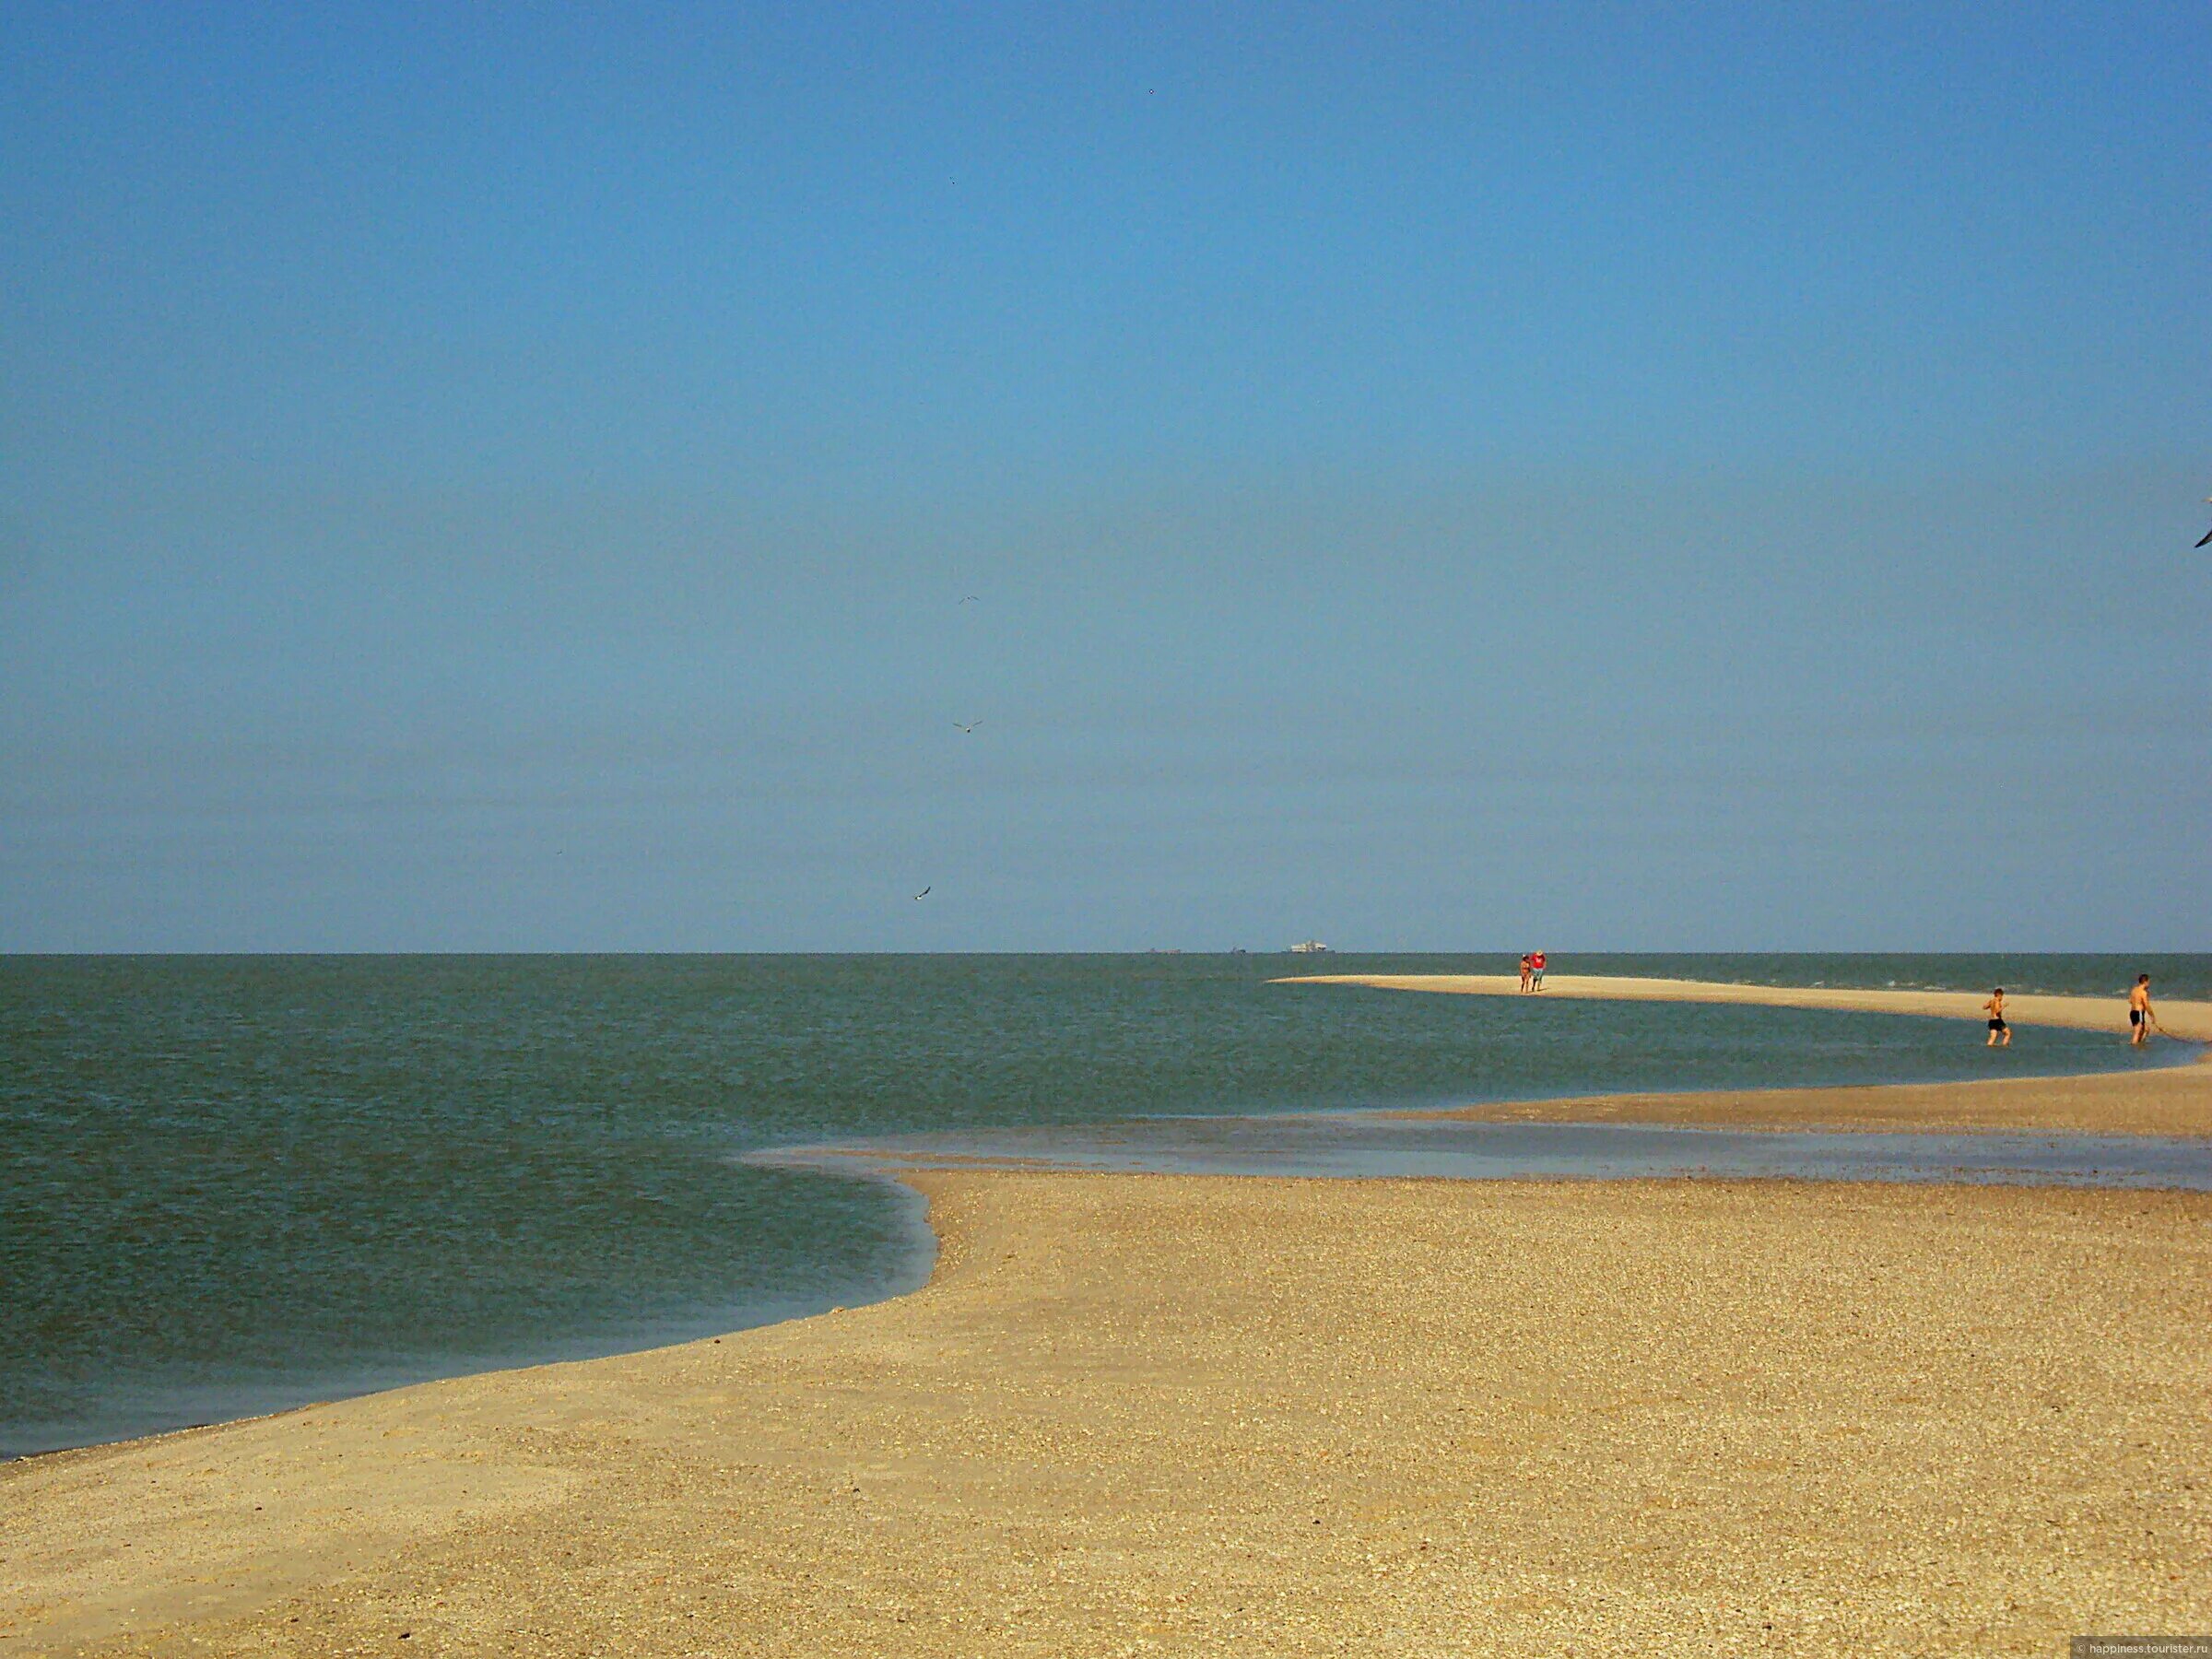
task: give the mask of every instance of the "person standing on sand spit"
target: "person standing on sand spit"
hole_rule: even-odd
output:
[[[2129,1023],[2131,1030],[2130,1041],[2132,1046],[2145,1046],[2156,1018],[2149,992],[2150,975],[2142,972],[2129,994]]]
[[[2010,1031],[2004,1016],[2005,994],[2003,987],[1995,987],[1984,1006],[1989,1015],[1987,1046],[2009,1046]]]
[[[1524,952],[1519,960],[1519,990],[1523,994],[1530,992],[1533,971],[1533,959],[1530,954]]]
[[[1531,958],[1532,982],[1532,991],[1542,992],[1546,968],[1546,953],[1540,950],[1533,953]]]

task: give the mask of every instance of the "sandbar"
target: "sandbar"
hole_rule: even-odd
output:
[[[2017,1077],[1939,1084],[1638,1093],[1472,1104],[1412,1114],[1473,1121],[1642,1123],[1758,1129],[1968,1130],[2079,1132],[2199,1137],[2212,1135],[2212,1065],[2195,1064],[2061,1077]],[[1544,998],[1735,1004],[1909,1015],[1985,1023],[1982,993],[1748,985],[1679,980],[1551,975]],[[2125,1041],[2124,999],[2023,994],[2007,996],[2007,1020],[2016,1027],[2052,1026],[2112,1032],[2116,1046]],[[1516,995],[1517,979],[1503,975],[1311,975],[1274,982],[1289,986],[1341,986],[1451,994]],[[2212,1044],[2212,1002],[2159,999],[2155,1007],[2168,1038]]]
[[[0,1654],[1054,1654],[2055,1653],[2071,1634],[2212,1630],[2211,1194],[2055,1188],[1676,1181],[1299,1180],[965,1168],[916,1173],[941,1253],[923,1290],[869,1306],[644,1353],[441,1381],[260,1418],[0,1465]],[[1614,1108],[1654,1121],[1775,1121],[2119,1128],[2185,1116],[2212,1069],[2195,1065],[2121,1077],[1901,1088],[1646,1097]]]
[[[2211,1366],[2212,1196],[2169,1193],[1789,1183],[1262,1180],[1012,1171],[918,1175],[944,1248],[930,1285],[897,1300],[643,1354],[439,1382],[259,1419],[0,1466],[0,1653],[811,1654],[2055,1653],[2072,1631],[2202,1630],[2212,1619],[2212,1416],[2202,1408]]]

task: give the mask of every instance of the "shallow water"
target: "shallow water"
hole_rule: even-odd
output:
[[[865,1300],[910,1283],[927,1247],[911,1204],[882,1185],[741,1161],[742,1153],[841,1138],[1179,1115],[1320,1112],[1669,1088],[1863,1083],[2127,1068],[2156,1063],[2101,1034],[2022,1028],[2011,1050],[1991,1053],[1959,1022],[1772,1009],[1441,997],[1266,984],[1294,971],[1502,971],[1506,957],[0,958],[0,1453],[111,1438],[441,1374],[634,1347]],[[2006,984],[2118,994],[2136,959],[1556,957],[1558,971],[1853,983]],[[2167,995],[2212,985],[2212,958],[2144,959]]]
[[[748,1155],[755,1163],[885,1175],[906,1170],[951,1167],[1325,1178],[1563,1179],[1734,1178],[2097,1186],[2212,1191],[2212,1141],[2148,1136],[1993,1133],[1774,1132],[1601,1123],[1506,1124],[1412,1119],[1381,1112],[1174,1119],[892,1137],[841,1147],[796,1148]]]

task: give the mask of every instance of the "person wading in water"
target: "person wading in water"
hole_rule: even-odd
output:
[[[2129,1022],[2131,1030],[2130,1041],[2133,1046],[2146,1046],[2150,1031],[2156,1021],[2149,991],[2150,976],[2142,972],[2129,994]]]
[[[1984,1006],[1989,1015],[1987,1046],[2009,1046],[2010,1031],[2004,1016],[2005,992],[2002,986],[1995,988]]]

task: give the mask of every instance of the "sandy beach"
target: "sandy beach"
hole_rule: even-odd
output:
[[[2203,1408],[2211,1363],[2212,1195],[2048,1189],[1745,1183],[1253,1180],[968,1170],[918,1174],[943,1251],[925,1289],[873,1306],[638,1355],[440,1382],[250,1421],[0,1466],[0,1653],[917,1654],[1748,1653],[2054,1653],[2071,1632],[2202,1631],[2212,1620],[2212,1416]]]
[[[1550,998],[1720,1004],[1865,1012],[1983,1021],[1986,992],[1771,985],[1689,980],[1562,974],[1553,971],[1540,994]],[[2109,1031],[2124,1041],[2127,1032],[2124,997],[2011,994],[2006,998],[2006,1018],[2013,1026],[2045,1025]],[[1317,974],[1278,978],[1269,982],[1288,986],[1348,986],[1449,994],[1519,995],[1518,981],[1512,975],[1439,975]],[[2212,1043],[2212,1002],[2156,998],[2158,1022],[2173,1039]]]
[[[1908,1130],[2041,1130],[2199,1137],[2212,1135],[2212,1065],[2200,1063],[2144,1071],[2067,1077],[2018,1077],[1936,1085],[1724,1090],[1675,1094],[1631,1094],[1477,1104],[1421,1114],[1470,1121],[1654,1123],[1736,1128]],[[1735,1004],[1895,1014],[1984,1023],[1983,994],[1911,990],[1812,988],[1553,974],[1541,995],[1567,999]],[[2007,997],[2007,1020],[2017,1028],[2042,1025],[2112,1032],[2116,1043],[2125,1041],[2124,1001],[2040,994]],[[1342,986],[1442,994],[1518,995],[1517,980],[1506,975],[1319,975],[1277,981],[1286,986]],[[2212,1002],[2160,1000],[2155,1005],[2160,1025],[2171,1039],[2212,1044]]]

